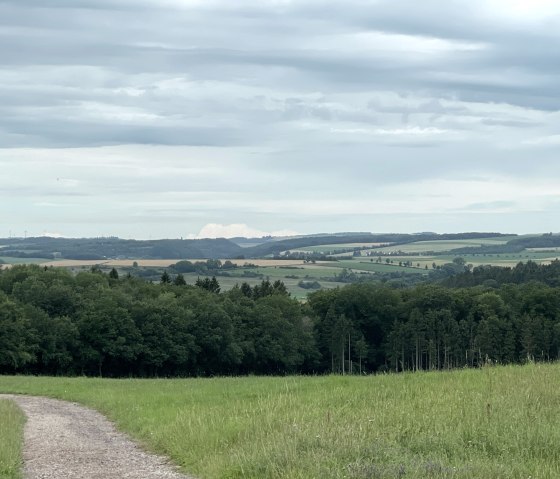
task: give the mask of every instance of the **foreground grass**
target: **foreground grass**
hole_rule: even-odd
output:
[[[20,479],[21,453],[21,449],[23,433],[24,415],[14,403],[9,401],[0,400],[0,479]]]
[[[77,401],[100,410],[152,450],[168,455],[185,470],[205,479],[265,478],[302,479],[344,478],[355,479],[412,478],[560,478],[560,365],[528,365],[521,367],[500,367],[442,373],[425,373],[364,377],[320,377],[127,380],[0,377],[0,391],[44,395]]]

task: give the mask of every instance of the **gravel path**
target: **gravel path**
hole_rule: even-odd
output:
[[[27,417],[24,433],[24,478],[29,479],[66,479],[70,478],[89,479],[192,479],[179,473],[163,458],[147,453],[141,449],[126,436],[115,429],[114,425],[99,413],[74,403],[39,397],[8,395],[0,395],[0,398],[12,400],[22,409]]]

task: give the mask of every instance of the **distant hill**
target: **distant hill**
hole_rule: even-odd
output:
[[[219,239],[184,240],[177,239],[157,240],[127,240],[116,238],[87,238],[73,239],[41,237],[37,238],[17,239],[0,239],[0,244],[5,245],[0,251],[0,256],[27,258],[40,258],[53,259],[59,257],[67,259],[88,260],[100,260],[110,258],[158,259],[179,258],[231,258],[243,255],[244,249],[231,241],[223,238]]]
[[[524,251],[525,249],[536,248],[542,249],[551,248],[551,249],[560,247],[560,234],[554,234],[548,233],[539,236],[535,235],[518,237],[513,239],[502,245],[490,245],[470,247],[456,249],[451,252],[458,254],[497,254],[518,253]]]
[[[350,243],[380,243],[405,244],[420,241],[447,240],[474,239],[506,236],[505,234],[497,233],[488,233],[468,232],[470,233],[448,234],[423,233],[419,234],[383,234],[361,233],[352,233],[317,236],[313,235],[304,237],[268,242],[252,247],[245,248],[244,253],[246,257],[251,257],[255,258],[273,255],[278,255],[285,251],[311,246],[324,245],[331,245]]]
[[[424,234],[383,234],[361,233],[335,233],[337,234],[313,235],[283,239],[268,237],[256,239],[239,238],[229,239],[222,238],[189,240],[175,239],[149,240],[128,240],[115,237],[103,238],[54,238],[48,237],[0,239],[0,256],[2,257],[89,260],[120,259],[196,259],[259,258],[277,255],[285,251],[310,246],[350,243],[380,243],[405,244],[417,241],[438,240],[471,239],[506,236],[499,233]]]

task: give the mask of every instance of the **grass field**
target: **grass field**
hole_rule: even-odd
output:
[[[7,264],[40,264],[46,262],[45,258],[19,258],[0,256],[0,260]]]
[[[385,260],[388,258],[394,262],[388,265],[396,271],[403,271],[414,272],[414,269],[398,266],[399,261],[405,262],[410,260],[415,267],[420,263],[420,268],[424,268],[427,264],[428,269],[432,269],[432,264],[434,263],[439,266],[453,261],[458,255],[445,254],[432,255],[422,254],[416,255],[400,255],[382,256],[382,264],[376,263],[377,256],[367,257],[357,257],[350,260],[343,260],[333,264],[333,266],[343,267],[373,271],[377,270],[375,265],[379,266],[386,265]],[[558,254],[548,251],[524,251],[520,253],[494,254],[465,254],[459,255],[465,260],[467,264],[473,264],[473,266],[487,265],[512,267],[521,262],[533,261],[539,264],[546,264],[560,257],[560,253]],[[366,266],[372,258],[374,266]],[[385,271],[380,268],[379,271]]]
[[[404,272],[412,274],[424,274],[425,270],[413,267],[398,266],[398,260],[396,260],[396,264],[386,264],[385,262],[379,263],[369,261],[367,258],[357,258],[352,260],[348,260],[338,261],[335,265],[340,268],[345,268],[360,271],[379,273]],[[407,259],[403,261],[409,260]]]
[[[96,265],[101,265],[113,267],[132,267],[135,262],[141,267],[168,267],[182,260],[183,259],[131,259],[119,260],[115,259],[103,260],[69,260],[47,261],[43,259],[40,263],[45,266],[68,267],[90,267]],[[263,259],[248,259],[238,260],[232,259],[231,262],[239,266],[249,263],[259,266],[300,265],[303,265],[303,260],[285,260]],[[206,259],[187,259],[193,263],[198,261],[206,263]],[[6,264],[11,262],[11,258],[5,258]]]
[[[444,240],[422,241],[406,244],[397,245],[380,248],[375,248],[376,251],[380,251],[386,253],[401,251],[405,253],[418,253],[430,251],[439,252],[443,252],[466,247],[474,247],[484,245],[500,245],[506,243],[516,237],[493,237],[489,238],[472,239],[454,240]]]
[[[0,391],[46,395],[80,402],[102,411],[151,450],[166,454],[185,470],[203,479],[324,479],[418,478],[491,479],[551,479],[560,477],[560,365],[529,365],[524,366],[491,367],[475,370],[359,377],[346,376],[267,378],[263,377],[159,380],[9,377],[0,377]]]
[[[321,254],[329,251],[333,251],[345,249],[362,248],[377,248],[385,246],[391,243],[376,243],[368,242],[366,243],[352,243],[332,244],[318,245],[298,248],[290,250],[292,252],[317,253]]]
[[[260,284],[263,280],[267,278],[272,282],[278,279],[282,280],[290,294],[297,299],[304,299],[310,291],[310,290],[299,287],[298,284],[301,281],[315,281],[317,278],[311,276],[307,278],[303,275],[297,278],[286,278],[280,275],[274,275],[275,269],[270,268],[259,268],[258,271],[264,274],[264,278],[236,277],[229,277],[219,276],[217,279],[223,291],[228,291],[236,285],[240,285],[245,282],[252,286]],[[346,285],[343,283],[328,281],[320,281],[321,289],[330,289]],[[203,276],[193,273],[184,275],[187,284],[194,284],[198,278]],[[287,270],[283,275],[289,275],[293,274],[292,270]]]
[[[21,460],[21,451],[23,432],[24,418],[23,414],[12,401],[0,400],[0,479],[18,479],[21,477],[20,472]]]

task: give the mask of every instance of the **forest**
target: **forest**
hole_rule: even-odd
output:
[[[116,271],[106,274],[96,269],[73,274],[64,269],[33,266],[15,266],[0,272],[0,373],[68,375],[160,377],[265,374],[269,375],[342,373],[360,374],[409,370],[428,370],[473,367],[488,363],[515,363],[556,360],[560,354],[560,261],[542,267],[531,262],[512,268],[478,267],[441,282],[403,288],[380,284],[363,283],[310,293],[305,303],[290,297],[281,281],[265,281],[252,287],[245,283],[223,293],[216,278],[200,280],[196,285],[185,285],[179,274],[165,274],[159,284],[130,276],[120,277]]]

